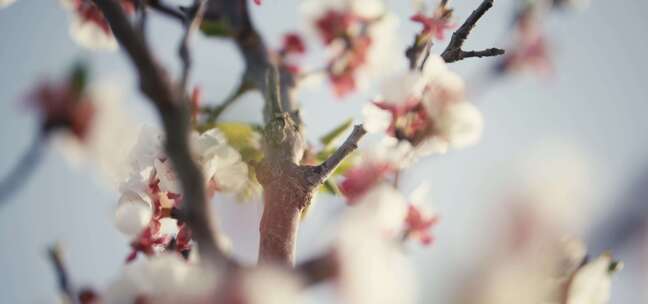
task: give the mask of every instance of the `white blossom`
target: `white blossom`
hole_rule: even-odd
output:
[[[248,178],[248,170],[247,166],[242,160],[240,153],[235,149],[227,144],[225,137],[216,129],[212,129],[199,135],[193,135],[193,140],[194,152],[201,163],[206,180],[214,180],[221,191],[237,193],[243,190]]]
[[[384,228],[394,226],[398,219],[402,225],[404,213],[404,200],[385,185],[376,186],[376,191],[365,199],[355,207],[350,209],[341,223],[336,248],[336,252],[339,262],[339,272],[338,285],[346,303],[363,304],[383,304],[400,303],[407,304],[416,302],[416,287],[414,274],[408,262],[392,237],[386,237]]]
[[[133,303],[137,297],[143,297],[154,303],[196,303],[202,298],[207,298],[216,286],[218,282],[217,271],[206,265],[201,265],[188,262],[174,253],[168,254],[164,253],[144,260],[138,263],[127,264],[119,278],[112,283],[103,294],[102,303],[108,304],[127,303]]]
[[[115,212],[115,220],[117,228],[127,236],[136,237],[149,223],[153,214],[151,202],[142,198],[142,197],[134,192],[127,192],[122,194]]]
[[[129,163],[131,148],[138,141],[136,132],[137,126],[133,118],[126,112],[122,93],[120,89],[105,82],[99,82],[89,86],[86,93],[96,110],[86,138],[82,141],[66,132],[57,132],[54,143],[63,155],[72,165],[79,166],[90,163],[98,168],[101,175],[111,186],[119,185],[133,170]]]
[[[473,145],[477,143],[481,137],[483,126],[483,119],[481,114],[477,108],[472,104],[468,102],[456,102],[448,105],[443,113],[436,118],[436,126],[439,131],[439,137],[447,141],[448,148],[459,149]]]
[[[0,8],[3,8],[8,6],[14,3],[17,0],[0,0]]]
[[[569,286],[567,304],[604,304],[609,302],[610,298],[611,272],[610,267],[611,263],[613,262],[611,256],[607,254],[603,254],[577,271]]]
[[[389,235],[395,235],[402,230],[403,224],[407,211],[407,203],[403,195],[392,186],[385,183],[380,183],[368,191],[365,195],[360,198],[352,212],[360,217],[368,218],[375,224],[385,233]]]
[[[77,10],[77,3],[73,0],[59,0],[60,5],[67,10],[68,10],[71,15],[69,30],[70,35],[74,41],[83,47],[96,50],[116,50],[118,47],[118,43],[110,30],[107,31],[96,22],[93,20],[84,20]]]
[[[159,185],[162,192],[176,193],[177,194],[181,193],[181,188],[171,161],[167,159],[164,162],[159,159],[155,159],[153,163],[156,173],[156,175],[160,181]]]
[[[391,113],[380,108],[372,103],[368,103],[363,107],[362,112],[364,119],[363,126],[365,130],[371,133],[376,133],[385,132],[388,128],[390,126],[392,117]]]
[[[266,265],[253,270],[245,274],[242,279],[242,291],[247,304],[281,304],[302,303],[301,294],[302,284],[298,278],[293,274],[289,273],[284,270],[271,266]]]
[[[86,48],[98,50],[116,50],[118,46],[117,42],[113,35],[104,31],[101,27],[94,23],[81,20],[78,16],[73,16],[70,25],[69,32],[74,41],[80,45]]]

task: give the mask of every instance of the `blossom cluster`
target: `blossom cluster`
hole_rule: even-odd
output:
[[[500,61],[496,67],[497,73],[507,73],[516,71],[527,70],[533,71],[541,75],[549,75],[553,70],[549,43],[543,28],[543,21],[549,13],[557,9],[572,8],[581,8],[587,6],[589,1],[585,0],[535,0],[533,1],[528,1],[518,7],[513,24],[513,32],[514,42],[511,48],[507,51],[507,55]]]
[[[381,1],[375,0],[338,0],[332,1],[310,0],[304,3],[304,11],[307,21],[331,55],[326,65],[325,72],[336,96],[340,97],[350,94],[363,84],[370,77],[377,77],[391,67],[389,59],[398,56],[394,48],[395,40],[396,18],[388,12]]]
[[[120,231],[134,239],[131,244],[133,250],[127,260],[133,260],[139,252],[151,256],[170,247],[188,257],[191,247],[191,232],[184,222],[177,220],[177,210],[181,207],[183,195],[171,162],[162,149],[162,136],[158,131],[144,128],[132,153],[132,168],[130,176],[120,187],[121,196],[116,212],[116,224]],[[239,152],[228,144],[224,136],[216,128],[200,134],[192,133],[191,144],[196,162],[201,166],[209,198],[216,192],[225,192],[236,193],[242,190],[248,178],[248,167],[241,159]]]
[[[72,20],[70,26],[70,35],[81,46],[92,49],[103,49],[112,50],[117,48],[117,44],[109,25],[103,14],[95,4],[90,0],[61,0],[63,7],[69,10],[72,16]],[[134,13],[136,5],[135,0],[119,0],[122,7],[125,12],[130,15]]]
[[[479,140],[483,127],[483,118],[475,106],[465,100],[463,80],[455,73],[448,69],[442,58],[431,54],[422,70],[413,70],[398,76],[384,84],[382,88],[382,95],[364,108],[363,113],[365,117],[365,128],[371,132],[384,132],[395,139],[409,143],[419,156],[434,153],[444,153],[451,148],[457,149],[473,145]]]

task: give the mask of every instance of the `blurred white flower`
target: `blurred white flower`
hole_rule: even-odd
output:
[[[617,262],[612,261],[611,255],[604,254],[584,266],[576,272],[569,286],[568,295],[566,304],[603,304],[608,303],[610,299],[611,277],[612,272],[617,269],[611,269],[611,265],[617,265]]]
[[[88,22],[83,20],[77,16],[73,16],[70,25],[70,30],[69,28],[70,35],[78,44],[89,49],[104,50],[116,50],[118,46],[117,42],[111,32],[107,32],[94,22]]]
[[[216,129],[212,129],[199,135],[195,134],[192,138],[194,151],[202,167],[205,179],[214,181],[219,191],[237,193],[243,190],[248,179],[248,170],[247,166],[242,160],[240,153],[235,149],[227,144],[226,137]]]
[[[477,108],[472,104],[468,102],[456,102],[448,104],[444,111],[440,115],[436,117],[436,128],[439,130],[437,136],[445,140],[449,148],[459,149],[473,145],[477,143],[481,137],[483,126],[483,119],[481,114]]]
[[[371,197],[377,199],[378,203],[369,199],[356,207],[349,209],[341,224],[335,249],[339,266],[337,285],[345,299],[345,303],[366,304],[416,303],[416,280],[410,265],[395,241],[392,237],[386,237],[384,228],[403,223],[404,212],[404,200],[386,186],[377,186],[377,191]]]
[[[95,114],[86,136],[82,142],[72,135],[61,132],[56,135],[54,143],[62,152],[63,156],[74,165],[81,165],[90,162],[100,169],[101,176],[105,178],[111,186],[115,187],[128,176],[132,169],[129,165],[130,149],[137,141],[137,134],[132,131],[137,129],[135,121],[126,111],[121,90],[107,83],[101,82],[88,88],[88,96],[95,108]]]
[[[69,30],[70,35],[75,42],[84,47],[97,50],[113,50],[117,49],[118,45],[107,22],[104,17],[103,14],[93,2],[84,0],[59,0],[60,5],[71,13],[71,20]],[[126,10],[126,12],[131,13],[133,9],[131,1],[122,1],[122,5]]]
[[[3,8],[8,6],[14,3],[17,0],[0,0],[0,8]]]
[[[127,264],[119,278],[112,283],[103,294],[102,303],[108,304],[127,303],[133,303],[138,299],[145,299],[153,303],[200,303],[211,296],[218,282],[218,271],[206,265],[193,264],[173,253],[169,254],[165,253],[137,263]]]
[[[154,159],[153,165],[155,169],[156,175],[159,180],[160,191],[165,192],[177,194],[181,194],[181,188],[171,161],[167,159],[163,161],[159,159]]]
[[[364,129],[371,133],[378,133],[387,131],[391,123],[392,117],[391,113],[380,108],[372,103],[368,103],[363,107],[362,112],[364,119],[363,125]]]
[[[153,214],[151,202],[145,199],[133,192],[127,192],[122,194],[115,212],[115,220],[117,228],[123,233],[128,236],[133,237],[137,236],[149,223]]]
[[[407,238],[413,238],[419,240],[424,245],[430,245],[434,239],[430,230],[438,221],[438,215],[426,202],[427,193],[429,192],[429,185],[426,183],[422,183],[409,195],[409,205],[407,211],[407,215],[405,219],[405,234]]]
[[[428,58],[423,71],[409,71],[385,83],[382,88],[382,92],[378,99],[363,109],[364,120],[369,132],[379,132],[384,131],[388,135],[403,141],[410,142],[417,155],[413,157],[444,153],[451,149],[459,149],[475,144],[481,137],[483,126],[483,118],[475,106],[464,100],[464,82],[456,73],[449,71],[444,61],[439,56],[433,55]]]
[[[386,183],[380,183],[369,190],[365,195],[361,197],[355,205],[349,212],[354,214],[351,216],[363,217],[371,220],[384,234],[395,236],[402,230],[407,212],[407,202],[401,193],[392,186]]]
[[[383,1],[377,0],[309,0],[302,3],[302,12],[305,17],[308,31],[320,38],[327,47],[328,59],[326,72],[336,95],[341,97],[359,88],[367,88],[373,80],[384,77],[394,71],[404,59],[400,55],[401,51],[397,46],[397,35],[398,19],[385,8]]]
[[[272,266],[265,265],[244,274],[241,284],[243,296],[246,304],[275,304],[298,303],[302,303],[301,291],[302,289],[302,284],[298,278],[294,274]]]

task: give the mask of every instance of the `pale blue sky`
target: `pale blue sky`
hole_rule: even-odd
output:
[[[558,142],[587,155],[592,165],[591,206],[620,206],[632,182],[648,169],[647,100],[648,41],[645,37],[647,4],[643,1],[593,1],[591,8],[582,12],[553,14],[547,23],[555,49],[556,76],[550,79],[525,76],[511,77],[492,84],[474,100],[484,114],[486,125],[482,142],[476,147],[428,159],[404,176],[404,189],[412,189],[422,178],[430,181],[433,190],[431,198],[444,219],[436,231],[438,242],[432,247],[413,251],[422,280],[425,302],[442,302],[448,295],[447,288],[478,255],[491,225],[507,182],[514,179],[518,162],[539,147]],[[127,241],[113,227],[110,214],[118,196],[101,183],[92,169],[73,169],[55,149],[49,149],[40,168],[24,188],[0,209],[0,303],[52,303],[56,291],[53,273],[45,258],[45,248],[58,240],[64,244],[71,274],[76,282],[101,287],[117,273],[128,250]],[[29,144],[36,128],[35,120],[21,105],[20,100],[30,86],[44,75],[58,76],[76,58],[87,58],[99,79],[114,79],[126,92],[128,108],[144,122],[155,123],[153,111],[137,92],[131,68],[122,53],[90,53],[79,48],[68,37],[66,14],[55,1],[19,0],[16,4],[0,12],[0,177],[4,175]],[[228,41],[197,39],[194,47],[196,64],[194,76],[203,86],[210,101],[222,99],[237,81],[242,65],[233,46]],[[311,90],[301,95],[309,138],[314,139],[346,117],[359,117],[359,109],[370,93],[361,93],[343,102],[336,101],[327,90]],[[256,255],[257,223],[261,208],[257,203],[238,204],[228,201],[217,201],[218,217],[225,232],[234,236],[235,251],[246,261],[253,261]],[[298,0],[266,0],[262,6],[253,8],[254,17],[271,45],[277,45],[282,33],[294,29],[298,23],[294,13]],[[328,221],[342,206],[340,200],[321,197],[300,233],[299,258],[306,257],[325,245],[322,235]],[[465,47],[481,49],[505,40],[513,0],[499,0],[471,36]],[[179,32],[175,24],[155,18],[149,28],[160,57],[175,70],[177,63],[175,53]],[[632,269],[640,259],[629,259],[614,286],[614,303],[630,303],[641,289]],[[226,114],[225,119],[260,120],[260,98],[251,93]],[[408,1],[387,1],[402,18],[401,37],[404,48],[416,28],[404,18],[409,12]],[[466,60],[451,66],[469,79],[493,62],[489,60]],[[465,18],[480,1],[456,1],[456,17]]]

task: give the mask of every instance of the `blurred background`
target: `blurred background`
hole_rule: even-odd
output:
[[[554,182],[577,180],[579,205],[575,212],[584,219],[582,235],[595,256],[608,248],[627,265],[614,279],[612,303],[643,303],[646,280],[646,248],[641,231],[643,215],[648,215],[648,120],[647,52],[648,3],[644,1],[594,1],[586,10],[558,12],[548,16],[545,24],[552,47],[553,73],[545,77],[525,72],[487,82],[485,74],[494,64],[493,59],[468,59],[450,66],[466,79],[471,98],[483,113],[486,127],[481,142],[477,146],[426,159],[404,175],[402,187],[407,194],[425,179],[432,186],[429,200],[442,218],[435,230],[436,241],[432,247],[410,247],[421,282],[421,303],[446,303],[467,270],[483,258],[507,207],[507,199],[538,171]],[[70,163],[56,145],[50,145],[38,170],[19,191],[0,207],[0,303],[52,303],[57,295],[54,273],[46,257],[46,248],[59,240],[64,246],[70,274],[77,284],[102,288],[117,274],[129,250],[128,240],[113,227],[113,212],[118,196],[113,185],[99,175],[93,165]],[[68,35],[68,15],[56,1],[21,0],[0,12],[0,176],[4,176],[28,147],[37,131],[37,119],[27,111],[23,101],[30,87],[45,77],[61,77],[73,61],[81,58],[91,64],[93,79],[120,87],[125,108],[141,124],[158,125],[154,111],[138,92],[132,68],[121,52],[91,52],[78,47]],[[227,41],[196,36],[194,43],[195,68],[192,79],[204,89],[205,100],[221,101],[238,82],[243,65],[233,45]],[[338,101],[326,86],[305,89],[301,94],[308,138],[314,141],[349,116],[361,121],[360,108],[375,94],[374,86]],[[232,238],[235,255],[247,263],[255,262],[258,237],[257,227],[262,208],[259,202],[238,203],[228,198],[217,197],[214,202],[222,230]],[[308,258],[326,246],[330,225],[345,205],[341,199],[321,194],[299,234],[298,259]],[[270,46],[278,47],[283,33],[303,27],[297,0],[268,0],[252,9],[254,18]],[[515,0],[498,0],[469,37],[465,50],[507,45]],[[180,34],[178,25],[158,17],[151,18],[150,38],[163,62],[177,72],[178,62],[175,53]],[[261,97],[251,92],[224,114],[224,120],[261,121]],[[400,18],[399,37],[403,51],[419,27],[408,20],[412,10],[410,1],[386,1]],[[451,1],[457,22],[462,22],[480,1]],[[315,67],[323,60],[312,55],[305,65]],[[308,46],[321,54],[317,42]],[[432,49],[439,53],[444,44]]]

